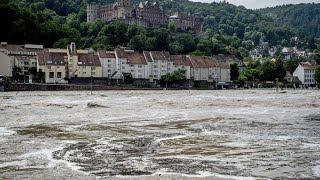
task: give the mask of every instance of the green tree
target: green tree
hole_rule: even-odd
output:
[[[14,66],[12,69],[12,77],[13,81],[19,80],[21,76],[22,72],[22,69],[20,67]]]
[[[129,48],[134,50],[136,51],[140,51],[145,49],[145,44],[147,40],[147,37],[143,34],[139,34],[141,35],[136,35],[132,38],[130,40],[128,44],[128,46]]]
[[[34,75],[32,76],[37,76],[37,72],[38,74],[37,69],[36,67],[32,67],[28,69],[29,74]]]
[[[179,69],[177,70],[172,73],[168,73],[162,76],[161,77],[161,81],[166,83],[167,86],[167,83],[170,87],[172,85],[177,86],[181,86],[182,82],[186,80],[186,70],[184,69]]]
[[[237,63],[234,63],[230,65],[230,79],[233,80],[237,80],[239,76],[239,69]]]
[[[263,73],[262,79],[260,80],[269,81],[274,81],[276,77],[277,71],[276,73],[276,68],[275,63],[271,62],[272,61],[268,61],[264,63],[263,63],[260,68],[260,69]]]
[[[319,65],[317,66],[316,66],[314,75],[313,76],[313,77],[318,84],[319,87],[320,81],[320,65]]]
[[[299,63],[297,60],[293,59],[294,60],[289,60],[284,63],[284,67],[286,71],[290,72],[292,75],[293,73],[297,67],[298,67]]]
[[[243,58],[248,57],[249,57],[249,51],[243,47],[239,47],[238,50]]]
[[[286,75],[286,71],[284,67],[283,61],[279,58],[276,58],[275,62],[276,78],[278,78],[280,82],[281,81],[282,81]]]
[[[171,21],[170,23],[169,21],[168,28],[170,31],[171,32],[175,32],[176,28],[176,27],[175,23]]]

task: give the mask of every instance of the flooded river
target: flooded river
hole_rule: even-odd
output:
[[[278,94],[273,90],[239,90],[237,91],[96,91],[91,95],[88,91],[76,92],[10,92],[0,93],[0,179],[102,179],[126,178],[145,179],[173,178],[186,179],[200,178],[243,179],[254,179],[297,178],[320,179],[320,91],[294,90]]]

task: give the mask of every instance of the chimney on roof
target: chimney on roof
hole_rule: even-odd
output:
[[[70,51],[73,53],[77,52],[76,51],[76,47],[74,42],[71,42],[70,47]]]

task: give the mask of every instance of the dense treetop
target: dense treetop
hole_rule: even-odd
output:
[[[208,3],[193,2],[185,0],[161,0],[160,3],[166,13],[178,11],[187,13],[196,14],[204,18],[204,32],[200,37],[196,37],[192,29],[183,30],[176,28],[174,24],[170,24],[166,27],[145,28],[135,25],[128,25],[121,21],[115,21],[106,23],[99,21],[86,23],[86,2],[113,2],[113,0],[6,0],[0,0],[0,18],[2,25],[0,36],[0,40],[18,44],[31,43],[43,44],[47,47],[58,47],[63,48],[72,41],[76,42],[79,48],[87,48],[91,47],[95,49],[102,48],[111,49],[119,45],[123,46],[127,46],[135,50],[166,50],[173,54],[193,54],[198,55],[231,54],[236,56],[242,59],[248,56],[248,51],[259,44],[262,41],[267,41],[272,46],[282,45],[283,46],[297,46],[301,48],[308,48],[313,51],[314,50],[320,49],[319,28],[320,25],[314,22],[319,22],[318,5],[297,5],[279,7],[259,10],[260,11],[249,10],[242,6],[236,6],[225,2],[206,4]],[[292,41],[292,37],[298,37],[300,41]],[[312,32],[313,36],[309,36],[308,30]],[[135,5],[140,1],[134,0],[133,3]],[[303,12],[302,16],[297,15],[301,12]],[[289,9],[285,11],[280,8]],[[310,6],[311,10],[306,11]],[[310,20],[305,23],[305,19]],[[298,26],[302,28],[294,28]]]

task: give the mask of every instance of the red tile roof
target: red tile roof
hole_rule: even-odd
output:
[[[63,53],[49,52],[44,52],[42,53],[38,53],[38,61],[39,65],[45,65],[58,66],[62,66],[66,64],[64,57],[67,56],[67,53]]]
[[[186,55],[171,55],[170,58],[171,61],[173,61],[173,65],[187,66],[191,66],[191,62],[190,62],[189,58],[186,57]]]
[[[92,54],[79,54],[78,57],[78,66],[101,66],[101,65],[98,55]]]
[[[1,49],[5,49],[9,51],[13,51],[28,52],[38,52],[42,51],[42,48],[35,49],[33,48],[25,48],[25,45],[20,45],[10,44],[2,45],[1,43],[0,48]]]
[[[169,52],[165,51],[150,51],[151,55],[154,60],[170,60],[170,56]]]
[[[189,58],[193,68],[203,68],[216,67],[217,65],[217,64],[214,60],[213,58],[205,56],[190,56]]]
[[[116,58],[114,51],[107,51],[104,49],[100,49],[99,48],[98,53],[101,59],[102,58]]]
[[[127,52],[127,56],[128,64],[147,64],[147,62],[142,53],[141,55],[139,52]]]
[[[303,63],[300,63],[301,66],[306,70],[314,70],[315,68],[315,66],[307,62]]]

